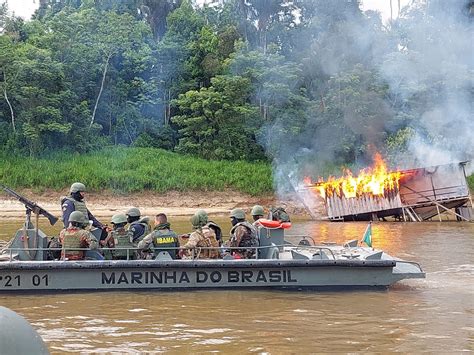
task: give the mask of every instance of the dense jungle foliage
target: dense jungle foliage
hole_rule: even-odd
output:
[[[446,68],[461,68],[453,81],[453,72],[443,76],[433,63],[433,48],[444,48],[449,26],[440,30],[438,26],[447,22],[457,28],[457,21],[472,20],[472,1],[459,1],[449,9],[442,0],[412,1],[409,7],[395,9],[400,16],[386,24],[377,12],[363,11],[358,0],[220,0],[195,3],[188,0],[42,0],[32,20],[25,21],[11,14],[6,4],[0,7],[0,147],[8,154],[38,156],[60,150],[81,153],[111,145],[158,148],[215,160],[281,161],[321,159],[336,165],[368,160],[376,149],[395,162],[411,154],[409,144],[415,136],[422,136],[429,145],[440,143],[448,150],[456,144],[442,135],[453,130],[444,124],[434,133],[430,129],[436,122],[427,120],[427,110],[441,116],[446,112],[431,106],[444,100],[444,94],[470,78],[458,58],[466,53],[454,50],[439,59]],[[428,44],[419,42],[413,31],[421,22],[424,26],[419,34],[428,36]],[[417,62],[418,67],[407,65],[409,61]],[[432,67],[435,72],[424,75]]]

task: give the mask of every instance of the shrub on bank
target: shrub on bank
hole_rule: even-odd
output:
[[[467,179],[469,187],[471,192],[474,193],[474,174],[473,174],[469,176],[468,175]]]
[[[42,189],[46,188],[63,189],[75,181],[82,181],[92,190],[110,189],[118,193],[126,193],[147,190],[152,190],[157,192],[198,190],[203,191],[223,190],[228,188],[253,195],[257,195],[272,192],[272,173],[270,164],[264,162],[224,161],[210,161],[152,148],[139,148],[111,147],[95,152],[84,154],[54,153],[42,158],[35,158],[10,156],[0,153],[1,162],[0,167],[0,181],[13,188],[25,188]]]

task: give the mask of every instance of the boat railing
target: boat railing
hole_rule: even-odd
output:
[[[90,251],[95,251],[101,254],[104,253],[118,251],[122,252],[126,250],[126,255],[124,260],[137,260],[131,256],[135,256],[140,253],[154,255],[154,249],[145,250],[137,247],[115,247],[111,248],[107,247],[95,248],[62,248],[56,247],[46,248],[42,247],[30,248],[20,247],[18,248],[6,248],[0,251],[0,255],[6,255],[8,251],[9,261],[14,261],[14,255],[20,252],[27,252],[27,256],[31,252],[39,251],[48,252],[77,251],[85,252]],[[215,250],[219,251],[220,259],[227,254],[230,255],[232,251],[255,250],[255,257],[252,259],[259,259],[258,254],[258,250],[265,250],[281,248],[289,245],[287,244],[283,245],[273,245],[253,247],[249,246],[241,247],[229,247],[225,246],[215,247],[196,247],[192,248],[176,247],[162,247],[156,248],[156,250],[163,251],[190,251],[192,255],[188,255],[183,259],[192,260],[198,259],[202,250]],[[138,259],[142,260],[147,258],[140,257]]]

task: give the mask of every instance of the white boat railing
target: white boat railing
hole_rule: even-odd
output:
[[[329,253],[333,260],[337,260],[331,248],[320,246],[299,246],[288,243],[281,245],[275,245],[252,247],[197,247],[193,248],[173,247],[166,247],[144,250],[140,248],[134,247],[94,248],[96,249],[86,248],[44,248],[40,247],[34,248],[5,248],[0,255],[9,255],[9,260],[4,261],[16,261],[19,253],[23,251],[29,255],[30,251],[56,252],[71,251],[79,251],[83,252],[92,251],[98,252],[102,257],[104,253],[111,252],[112,258],[107,260],[115,260],[112,252],[116,251],[122,252],[126,251],[125,259],[119,260],[147,260],[147,257],[136,257],[141,253],[155,255],[152,260],[156,257],[156,251],[160,252],[177,251],[177,255],[181,251],[191,251],[191,255],[188,255],[184,258],[177,258],[180,259],[193,260],[200,259],[201,250],[218,250],[220,257],[216,259],[224,259],[228,255],[228,259],[232,258],[232,251],[255,250],[254,257],[249,259],[264,259],[268,260],[270,258],[259,257],[259,251],[267,251],[271,249],[278,250],[282,248],[290,246],[299,249],[309,249],[321,252],[326,251]],[[60,258],[53,260],[62,260]]]

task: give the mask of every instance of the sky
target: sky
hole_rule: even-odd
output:
[[[17,16],[20,16],[26,19],[30,17],[39,5],[39,0],[8,0],[9,8],[14,11]],[[362,8],[365,10],[377,10],[381,12],[383,18],[386,22],[390,17],[390,0],[362,0]],[[398,0],[393,0],[394,13],[393,16],[396,17],[397,7]],[[410,0],[401,0],[401,7],[405,6]],[[0,0],[0,2],[5,2],[5,0]]]

